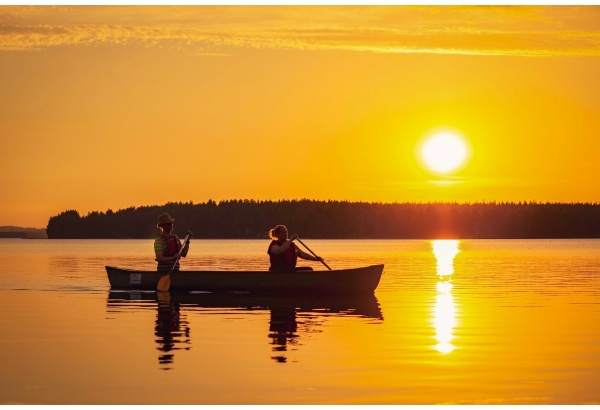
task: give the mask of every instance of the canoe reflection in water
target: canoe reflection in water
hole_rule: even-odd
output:
[[[160,353],[158,361],[161,369],[170,370],[174,362],[174,355],[177,350],[189,350],[192,346],[190,325],[184,312],[189,311],[201,312],[201,308],[220,308],[245,311],[270,310],[268,341],[274,353],[272,359],[279,363],[287,363],[285,354],[290,346],[298,347],[298,340],[301,333],[313,332],[321,323],[325,316],[347,316],[373,319],[380,323],[383,319],[379,303],[374,295],[328,296],[323,295],[311,297],[279,296],[254,294],[187,292],[173,292],[109,291],[106,309],[112,313],[122,313],[128,310],[139,310],[156,309],[155,335]],[[299,325],[298,314],[302,315]]]

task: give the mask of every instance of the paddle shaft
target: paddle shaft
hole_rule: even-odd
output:
[[[306,245],[299,239],[301,238],[296,238],[313,256],[320,260],[320,262],[330,270],[333,270],[319,257]]]

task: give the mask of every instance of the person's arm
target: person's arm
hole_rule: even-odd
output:
[[[322,261],[322,258],[318,258],[305,252],[301,249],[298,247],[297,246],[298,255],[300,258],[308,260],[317,261]]]
[[[160,263],[167,263],[171,261],[172,259],[168,257],[164,257],[163,254],[163,245],[161,241],[157,238],[155,241],[154,245],[155,255],[155,260]]]
[[[280,254],[285,252],[290,246],[294,239],[295,239],[299,236],[297,234],[293,234],[293,235],[280,246],[281,245],[274,244],[271,248],[271,253],[276,254]]]

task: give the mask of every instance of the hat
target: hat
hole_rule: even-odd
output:
[[[160,225],[174,222],[175,220],[171,218],[169,214],[167,213],[163,213],[165,214],[161,214],[158,218],[158,225]]]

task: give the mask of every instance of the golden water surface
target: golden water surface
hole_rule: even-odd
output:
[[[0,355],[3,371],[0,375],[0,403],[51,404],[583,404],[600,403],[600,240],[423,240],[405,241],[359,240],[302,240],[333,268],[385,263],[385,271],[374,295],[325,297],[301,294],[283,297],[238,294],[218,295],[197,292],[175,293],[159,296],[154,292],[110,292],[103,265],[153,270],[152,241],[138,240],[75,241],[2,239],[0,245],[0,297],[2,301]],[[265,240],[194,241],[181,269],[264,269],[268,265]],[[318,269],[326,269],[313,262],[304,262]]]

